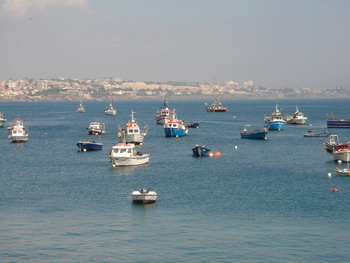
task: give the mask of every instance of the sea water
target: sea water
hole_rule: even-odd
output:
[[[182,101],[170,100],[170,107],[176,108],[179,118],[188,121],[200,121],[200,128],[189,130],[188,136],[180,138],[166,138],[162,125],[156,125],[154,118],[163,101],[115,101],[118,115],[106,116],[103,111],[108,102],[85,102],[86,113],[75,113],[78,102],[0,102],[0,111],[5,113],[8,123],[18,117],[27,123],[30,136],[28,143],[8,143],[6,127],[0,129],[0,262],[331,262],[350,262],[350,177],[335,176],[334,167],[349,168],[348,164],[337,164],[323,148],[323,138],[306,138],[302,135],[310,128],[322,131],[326,126],[326,113],[331,112],[343,118],[350,118],[349,99],[304,100],[278,100],[284,114],[293,114],[296,106],[308,117],[308,125],[286,125],[284,131],[269,131],[267,140],[246,140],[239,137],[245,123],[261,129],[264,125],[263,118],[274,110],[276,100],[243,100],[221,101],[230,111],[226,113],[209,113],[205,111],[205,101]],[[150,163],[144,166],[113,168],[107,153],[117,141],[117,129],[130,119],[131,109],[136,112],[135,116],[140,126],[148,125],[150,129],[139,151],[151,154]],[[90,139],[99,140],[98,136],[89,136],[86,129],[91,121],[105,122],[107,133],[100,136],[105,149],[95,152],[78,152],[76,144],[79,140]],[[158,192],[158,202],[145,206],[131,204],[131,191],[150,187]],[[191,150],[195,144],[205,145],[214,152],[221,152],[221,157],[195,158]],[[350,129],[330,129],[344,142],[350,139]],[[337,193],[330,190],[337,187]]]

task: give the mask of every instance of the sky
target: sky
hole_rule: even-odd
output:
[[[114,77],[128,80],[165,82],[167,81],[221,83],[232,80],[240,83],[252,79],[256,85],[277,88],[318,88],[350,87],[350,1],[346,0],[184,0],[0,0],[0,79],[34,78],[38,79],[67,78],[92,78]]]

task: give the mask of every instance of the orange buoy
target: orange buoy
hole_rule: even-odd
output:
[[[220,157],[221,155],[221,153],[220,152],[216,152],[215,155],[215,157]]]

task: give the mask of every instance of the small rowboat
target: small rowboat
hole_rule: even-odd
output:
[[[346,176],[350,176],[350,169],[343,169],[335,168],[335,170],[337,174],[337,175]]]

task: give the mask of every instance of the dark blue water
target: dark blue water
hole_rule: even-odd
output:
[[[269,132],[267,141],[241,140],[239,133],[245,124],[252,124],[259,129],[264,125],[263,117],[274,110],[275,100],[222,101],[231,111],[227,113],[206,113],[203,101],[170,101],[170,106],[175,107],[180,118],[190,121],[201,121],[200,129],[190,129],[189,136],[181,138],[166,138],[162,127],[155,124],[154,116],[162,101],[134,102],[117,102],[118,115],[106,117],[103,112],[107,102],[86,102],[86,114],[75,113],[78,102],[0,102],[0,109],[10,121],[19,116],[28,123],[30,136],[29,143],[13,144],[8,142],[6,127],[0,130],[0,262],[331,262],[350,262],[350,178],[334,176],[334,168],[349,165],[333,163],[332,156],[323,151],[322,138],[304,138],[303,134],[309,126],[286,126],[286,130]],[[132,108],[141,127],[149,124],[150,130],[140,151],[151,154],[150,164],[138,167],[113,168],[106,154],[117,140],[117,128],[129,119]],[[284,113],[293,114],[296,106],[307,116],[313,128],[321,130],[326,126],[326,113],[331,112],[345,118],[350,118],[349,100],[278,100]],[[89,138],[86,128],[92,120],[105,122],[107,133],[101,136],[104,151],[82,153],[77,151],[76,141]],[[131,191],[143,187],[155,189],[158,193],[158,201],[154,205],[140,206],[131,204]],[[191,148],[196,144],[204,144],[215,152],[221,152],[221,157],[205,158],[193,158]],[[350,141],[350,129],[333,129],[332,133],[338,134],[342,141]],[[331,188],[338,188],[339,192],[332,192]]]

